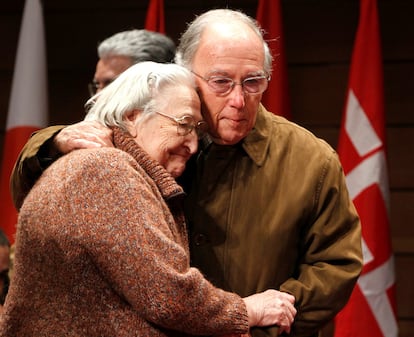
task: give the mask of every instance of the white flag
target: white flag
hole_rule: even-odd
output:
[[[15,225],[17,218],[17,212],[12,203],[9,187],[9,182],[11,171],[20,151],[32,132],[47,125],[47,79],[46,56],[45,39],[42,9],[40,0],[26,0],[24,9],[17,50],[7,121],[0,180],[1,212],[0,225],[7,235],[10,241],[14,242]]]

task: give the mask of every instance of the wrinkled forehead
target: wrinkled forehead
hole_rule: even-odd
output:
[[[164,88],[163,92],[156,97],[157,107],[166,112],[167,111],[174,116],[179,116],[183,114],[193,115],[194,117],[201,118],[200,109],[200,99],[198,93],[194,87],[180,84],[182,85],[168,86]]]
[[[262,39],[257,34],[250,26],[243,22],[234,22],[215,22],[205,27],[201,36],[201,41],[208,38],[211,42],[218,41],[224,41],[228,42],[235,41],[241,41],[245,40],[253,43],[257,43],[262,44]]]
[[[243,65],[255,67],[262,70],[264,66],[264,54],[263,41],[248,25],[240,24],[218,24],[207,27],[203,32],[198,49],[194,57],[193,65],[203,65],[203,68],[207,68],[211,69],[219,66],[234,65]]]

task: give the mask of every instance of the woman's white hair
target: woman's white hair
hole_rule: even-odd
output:
[[[144,116],[155,112],[157,107],[157,98],[168,88],[179,86],[184,86],[195,88],[195,82],[193,76],[190,71],[181,66],[174,64],[163,64],[148,61],[135,64],[126,70],[109,85],[88,100],[85,106],[88,110],[84,120],[87,121],[97,121],[108,127],[117,126],[127,131],[124,117],[129,112],[136,110],[140,110]]]

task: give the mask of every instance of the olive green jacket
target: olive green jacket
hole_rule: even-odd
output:
[[[193,265],[200,268],[216,286],[246,296],[272,287],[295,295],[298,311],[291,336],[313,336],[345,305],[361,271],[362,263],[360,222],[347,190],[343,172],[336,153],[329,145],[301,127],[266,111],[261,107],[253,130],[238,146],[219,146],[211,143],[196,159],[197,175],[187,198],[186,212],[190,231],[191,255]],[[254,330],[253,336],[277,336],[277,328]]]
[[[219,146],[212,144],[205,149],[189,164],[183,179],[196,175],[187,199],[186,210],[190,232],[192,264],[200,269],[217,286],[246,296],[272,287],[295,295],[298,312],[290,337],[316,336],[318,332],[346,303],[356,282],[362,267],[361,236],[359,219],[348,194],[342,169],[336,153],[329,145],[301,127],[271,113],[260,107],[255,127],[242,143],[235,146]],[[12,190],[15,203],[19,207],[25,195],[48,162],[41,153],[48,146],[41,146],[63,127],[58,126],[45,129],[33,136],[23,151],[12,175]],[[252,329],[252,336],[278,336],[278,328]]]
[[[55,158],[51,158],[47,152],[48,144],[59,131],[66,126],[61,125],[59,126],[53,126],[34,132],[20,153],[12,172],[10,180],[10,190],[15,207],[19,210],[22,205],[24,199],[34,184],[43,172],[52,162]]]

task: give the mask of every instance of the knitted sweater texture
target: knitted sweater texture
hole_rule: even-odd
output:
[[[177,336],[245,333],[248,329],[246,308],[242,299],[237,295],[220,290],[204,279],[198,269],[190,268],[187,233],[181,206],[183,192],[181,188],[162,166],[152,160],[126,133],[114,128],[114,148],[77,150],[61,158],[47,169],[26,198],[20,212],[17,230],[14,275],[0,321],[0,336],[14,337],[49,336],[121,337],[126,336]]]

